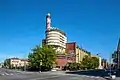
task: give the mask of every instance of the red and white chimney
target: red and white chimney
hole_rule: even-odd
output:
[[[51,26],[51,17],[49,12],[46,16],[46,30],[50,30]]]

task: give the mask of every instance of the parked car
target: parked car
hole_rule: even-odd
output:
[[[58,68],[54,68],[50,71],[58,71],[60,69]]]

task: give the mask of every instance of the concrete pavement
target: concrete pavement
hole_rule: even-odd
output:
[[[66,75],[66,73],[62,71],[52,72],[53,71],[45,72],[40,72],[42,73],[36,72],[31,72],[33,73],[28,72],[24,72],[12,70],[2,69],[0,69],[0,74],[3,73],[1,74],[5,73],[5,72],[9,74],[14,74],[12,75],[0,75],[0,80],[106,80],[106,79],[99,76],[93,76],[85,75],[73,74],[69,74],[67,73]],[[119,80],[118,78],[117,80]]]

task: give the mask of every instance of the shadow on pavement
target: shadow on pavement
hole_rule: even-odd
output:
[[[91,70],[87,71],[74,71],[66,72],[66,74],[74,74],[81,75],[94,76],[98,76],[96,77],[100,76],[98,77],[104,77],[109,76],[108,73],[107,73],[103,70]]]

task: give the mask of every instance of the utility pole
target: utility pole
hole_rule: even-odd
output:
[[[120,69],[120,51],[118,51],[117,55],[118,53],[118,64],[117,62],[118,66],[118,69]]]
[[[117,62],[118,60],[117,65],[119,70],[120,68],[120,37],[119,40],[117,50],[117,60],[118,58]]]
[[[110,71],[110,77],[111,75],[111,70],[112,66],[111,68],[112,62],[111,64],[112,55],[110,53],[110,59],[109,57],[110,61],[109,59],[110,63],[109,61],[110,65],[109,63]]]
[[[39,72],[41,72],[42,67],[41,69],[42,65],[42,60],[40,60],[40,66],[39,64],[40,68]]]

